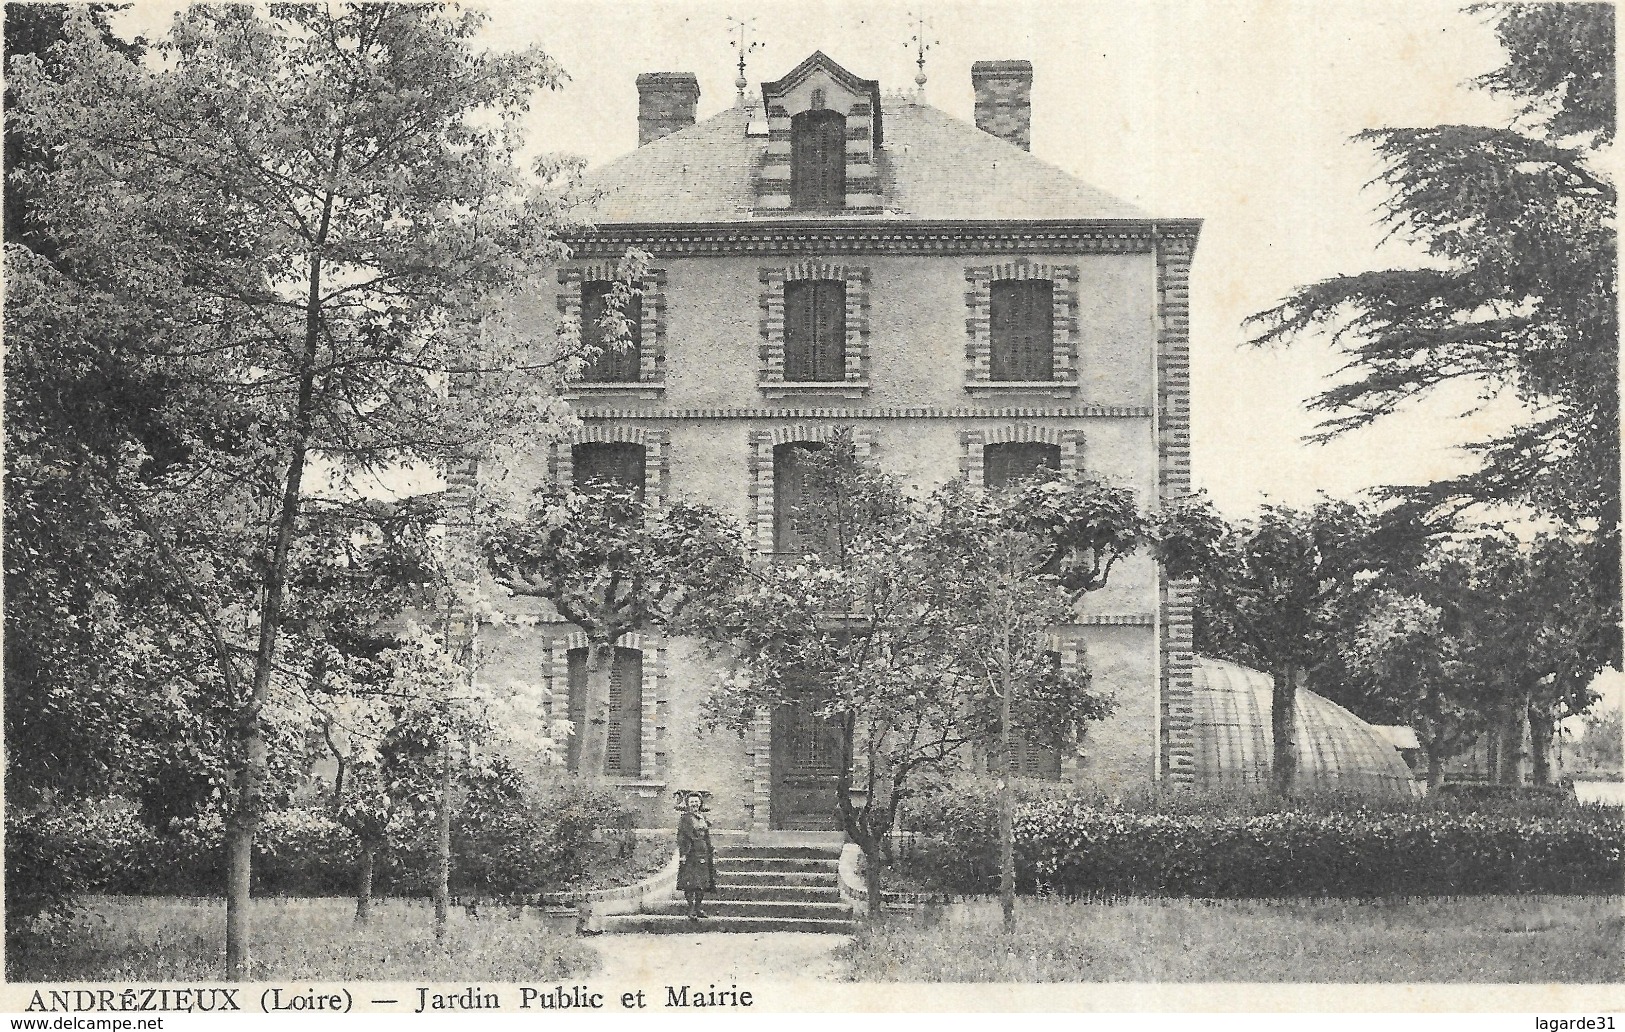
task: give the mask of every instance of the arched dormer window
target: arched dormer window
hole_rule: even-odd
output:
[[[814,109],[795,114],[791,121],[791,203],[793,208],[837,208],[846,205],[846,137],[845,116],[836,111]]]

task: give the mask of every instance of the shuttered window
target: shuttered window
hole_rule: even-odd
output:
[[[1021,715],[1019,705],[1012,730],[1012,744],[1014,755],[1013,773],[1018,777],[1055,781],[1061,779],[1061,749],[1053,729],[1036,727],[1031,720]],[[997,774],[1006,770],[1001,743],[991,750],[988,759],[988,771]],[[1059,665],[1060,659],[1058,654],[1052,652],[1047,654],[1052,663]]]
[[[990,378],[994,381],[1051,381],[1054,374],[1052,284],[1049,280],[1009,280],[992,283],[990,320],[991,348]]]
[[[581,443],[572,447],[572,461],[574,485],[579,491],[593,484],[611,485],[630,491],[639,499],[643,499],[645,487],[645,448],[642,444],[621,442]]]
[[[833,110],[808,110],[792,117],[791,180],[792,206],[796,208],[844,207],[845,203],[846,182],[846,147],[845,116]]]
[[[799,442],[779,445],[774,450],[774,550],[780,553],[801,554],[815,549],[818,536],[814,530],[806,526],[802,510],[809,500],[810,492],[807,471],[802,460],[806,453],[824,447],[818,443]]]
[[[633,778],[641,777],[642,657],[642,653],[634,649],[616,648],[612,662],[608,704],[608,722],[605,757],[605,774],[616,777]]]
[[[797,280],[785,284],[785,322],[784,379],[791,382],[819,382],[840,381],[845,378],[846,314],[845,283],[838,280]]]
[[[639,381],[641,365],[641,296],[629,298],[623,314],[630,325],[628,342],[620,346],[604,347],[605,336],[601,323],[605,315],[612,283],[608,281],[587,281],[582,284],[581,335],[585,348],[598,349],[597,357],[588,362],[582,373],[582,381],[611,383]]]
[[[581,742],[587,731],[585,709],[587,686],[587,649],[573,649],[568,652],[568,687],[567,716],[574,728],[574,733],[570,736],[567,752],[567,765],[570,770],[580,770]]]
[[[1055,471],[1060,469],[1060,446],[1040,442],[1012,442],[985,446],[983,453],[983,486],[990,491],[1000,490],[1013,482],[1049,476],[1046,471]]]
[[[603,773],[610,777],[641,778],[642,680],[642,653],[635,649],[615,648],[610,674],[607,723]],[[568,652],[568,717],[576,727],[567,749],[567,762],[570,769],[579,770],[583,736],[591,732],[586,717],[588,649],[578,648]]]

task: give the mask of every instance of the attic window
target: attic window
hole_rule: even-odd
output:
[[[791,179],[791,203],[793,208],[839,208],[845,205],[846,181],[846,116],[828,109],[816,109],[798,113],[792,118]]]

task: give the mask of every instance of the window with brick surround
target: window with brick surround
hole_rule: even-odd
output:
[[[779,553],[802,554],[817,549],[816,535],[803,522],[801,511],[809,499],[809,484],[804,459],[808,453],[824,448],[821,442],[793,442],[777,445],[773,452],[773,503],[774,551]]]
[[[836,110],[803,111],[791,118],[791,204],[793,208],[824,208],[845,206],[846,189],[846,118]]]
[[[846,292],[843,280],[808,280],[789,281],[785,286],[784,380],[794,382],[834,382],[846,379]]]
[[[642,360],[642,297],[631,297],[622,314],[628,325],[628,342],[618,347],[606,347],[602,321],[607,311],[613,282],[598,280],[582,282],[580,328],[584,350],[597,349],[597,356],[586,364],[581,376],[582,381],[592,383],[637,383],[640,379]]]
[[[644,497],[646,478],[646,453],[644,445],[630,442],[593,442],[573,445],[571,449],[572,475],[574,487],[579,491],[593,484],[610,485],[630,491],[640,500]]]
[[[995,381],[1048,381],[1054,379],[1053,283],[1046,279],[997,280],[991,284],[990,310],[991,364],[989,377]]]
[[[1061,742],[1053,729],[1038,727],[1032,719],[1024,718],[1019,709],[1014,717],[1011,737],[1015,775],[1023,778],[1058,781],[1062,774],[1062,755]],[[1003,756],[1002,743],[996,743],[987,756],[987,770],[997,775],[1006,769]],[[1062,656],[1056,652],[1047,652],[1045,657],[1058,669],[1062,664]]]
[[[611,660],[604,767],[604,774],[611,777],[637,778],[642,776],[643,654],[640,650],[616,647]],[[586,715],[588,649],[578,648],[568,651],[568,717],[577,729],[568,742],[567,760],[570,770],[580,770],[581,741],[588,730]]]
[[[1016,481],[1038,478],[1048,479],[1061,469],[1061,446],[1038,441],[1026,441],[985,445],[983,452],[983,487],[991,491],[1001,490]]]

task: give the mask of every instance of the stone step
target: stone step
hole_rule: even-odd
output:
[[[824,886],[757,884],[739,884],[721,881],[712,895],[719,899],[772,901],[776,900],[802,902],[840,902],[839,889],[832,885]]]
[[[705,900],[700,908],[711,918],[786,918],[836,920],[851,919],[851,909],[841,902],[760,901],[741,901],[716,898]],[[655,915],[687,916],[687,901],[674,901],[649,912]]]
[[[719,864],[718,879],[719,884],[786,887],[805,887],[826,888],[836,886],[838,874],[834,872],[739,871],[735,870],[721,870]]]
[[[770,856],[742,856],[724,857],[720,856],[715,859],[718,872],[726,873],[739,872],[815,872],[833,874],[838,871],[839,863],[838,858],[805,858]]]
[[[772,846],[739,844],[741,845],[719,845],[714,852],[718,860],[736,858],[759,859],[799,859],[838,860],[841,852],[841,846]]]
[[[714,917],[691,923],[686,917],[660,914],[634,914],[604,918],[603,931],[613,933],[685,934],[712,932],[743,933],[778,932],[801,932],[853,934],[856,926],[853,920],[825,920],[802,918],[747,917]]]

